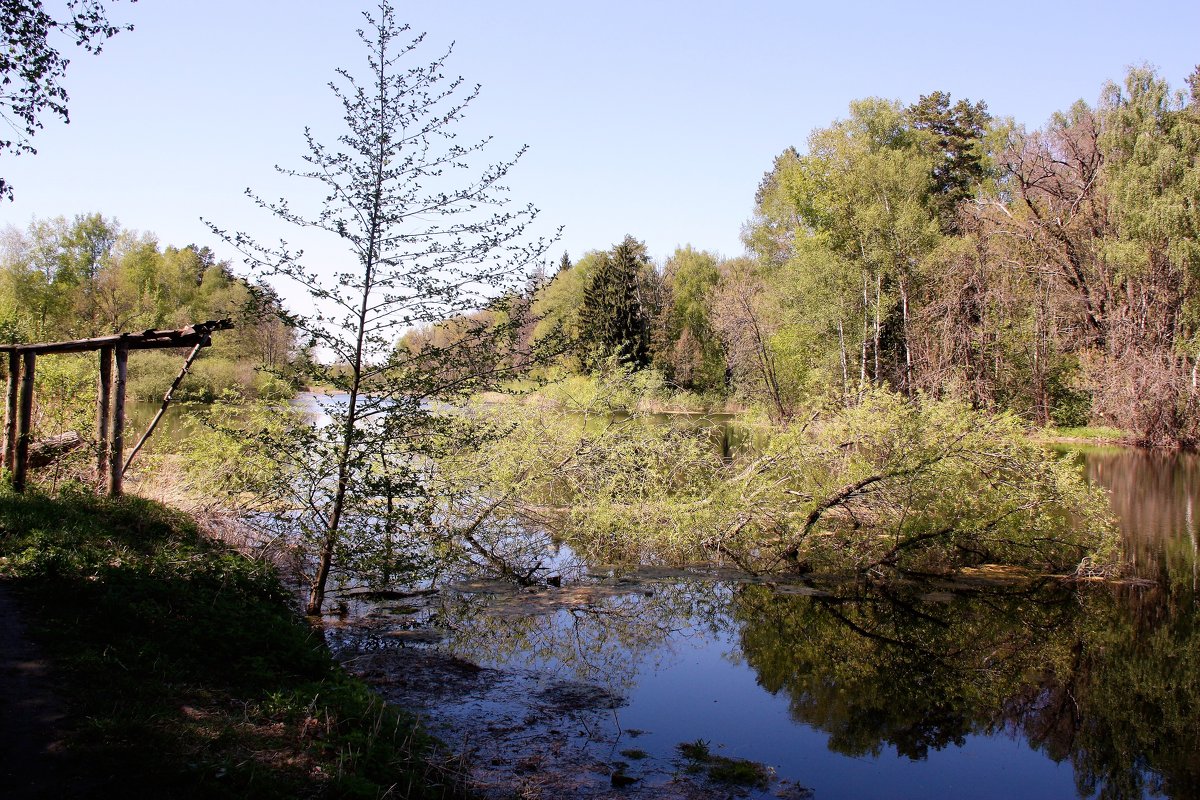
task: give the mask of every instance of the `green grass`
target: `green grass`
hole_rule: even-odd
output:
[[[67,740],[73,779],[92,796],[291,798],[460,797],[452,772],[433,765],[439,751],[408,717],[384,704],[365,684],[346,675],[333,661],[318,635],[294,613],[290,597],[270,568],[206,539],[185,515],[139,498],[103,499],[78,486],[53,497],[0,490],[0,574],[18,593],[29,629],[55,667],[69,719]]]
[[[1055,439],[1110,441],[1121,441],[1131,438],[1129,433],[1117,428],[1101,426],[1086,426],[1082,427],[1048,427],[1039,434],[1044,438]]]
[[[707,742],[702,739],[694,742],[677,744],[676,750],[685,761],[684,772],[695,775],[702,775],[712,782],[736,786],[751,787],[766,791],[769,787],[772,775],[770,770],[764,764],[744,759],[727,757],[713,754]]]

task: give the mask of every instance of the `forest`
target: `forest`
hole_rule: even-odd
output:
[[[246,397],[290,397],[298,387],[292,364],[303,355],[280,300],[271,287],[239,277],[228,260],[219,260],[208,246],[162,246],[153,234],[124,229],[118,221],[96,213],[32,221],[24,230],[9,225],[0,238],[0,338],[5,342],[42,342],[84,338],[122,332],[185,327],[194,322],[228,317],[234,321],[233,332],[216,338],[177,395],[180,399],[210,401],[231,389]],[[130,359],[130,398],[149,401],[160,399],[178,371],[182,358],[168,353],[141,352]],[[61,403],[74,393],[67,387],[81,381],[94,385],[96,368],[91,359],[68,359],[42,377],[40,388]]]
[[[756,406],[776,421],[790,420],[800,409],[850,406],[872,386],[966,402],[975,409],[1014,412],[1036,427],[1112,426],[1142,445],[1194,447],[1200,439],[1197,391],[1200,360],[1200,167],[1200,71],[1175,90],[1150,67],[1135,67],[1118,83],[1105,84],[1095,107],[1079,100],[1037,130],[990,114],[986,104],[933,92],[910,104],[873,97],[851,103],[847,116],[809,134],[806,147],[785,149],[763,175],[742,233],[747,252],[733,258],[683,245],[658,264],[635,236],[540,270],[509,302],[517,312],[475,311],[402,331],[399,351],[446,346],[468,331],[503,320],[513,327],[494,355],[544,381],[621,367],[691,407]],[[233,316],[237,327],[201,360],[184,396],[208,400],[235,386],[247,396],[285,396],[302,384],[309,353],[276,292],[265,281],[249,282],[206,246],[166,246],[97,213],[33,221],[23,230],[9,226],[0,245],[0,333],[5,341],[48,341]],[[133,365],[133,396],[154,400],[172,369],[167,357],[144,355]]]
[[[561,340],[560,356],[546,375],[585,374],[616,364],[647,375],[652,386],[758,406],[779,422],[807,407],[849,406],[873,385],[907,394],[959,399],[978,409],[1015,412],[1033,426],[1114,425],[1140,444],[1193,447],[1200,436],[1197,397],[1200,308],[1200,71],[1179,91],[1148,67],[1138,67],[1103,88],[1096,106],[1078,101],[1036,130],[989,113],[986,104],[932,92],[911,104],[874,98],[852,102],[847,116],[809,134],[806,146],[781,152],[759,183],[752,218],[742,227],[746,254],[730,258],[684,246],[656,265],[636,236],[572,259],[565,253],[554,275],[538,281],[527,298],[533,315],[521,333],[524,342]],[[458,322],[408,338],[453,339]]]

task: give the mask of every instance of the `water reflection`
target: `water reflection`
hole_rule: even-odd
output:
[[[1028,591],[939,596],[862,590],[838,599],[786,598],[752,587],[736,595],[735,614],[742,626],[740,648],[766,690],[786,694],[793,719],[828,732],[830,749],[852,756],[880,756],[889,746],[906,759],[925,760],[932,750],[963,746],[969,736],[1019,736],[1052,761],[1071,763],[1080,797],[1192,796],[1200,782],[1200,743],[1194,723],[1200,713],[1200,682],[1195,671],[1198,650],[1190,596],[1163,603],[1160,590],[1110,590],[1094,586],[1078,592],[1045,585]]]
[[[1110,490],[1112,507],[1125,534],[1127,558],[1138,575],[1153,580],[1189,580],[1194,589],[1197,584],[1197,549],[1200,525],[1200,454],[1160,450],[1155,451],[1126,448],[1091,448],[1074,451],[1089,480]]]
[[[538,687],[564,681],[601,687],[612,722],[603,737],[591,732],[576,744],[593,749],[585,763],[611,763],[621,749],[636,745],[652,757],[631,767],[651,797],[673,783],[672,752],[677,743],[704,739],[725,752],[766,762],[782,777],[815,789],[815,797],[1200,797],[1200,642],[1196,622],[1196,505],[1200,491],[1200,458],[1107,449],[1079,454],[1090,479],[1109,488],[1139,577],[1152,579],[1117,585],[975,581],[878,587],[861,584],[775,585],[723,576],[648,573],[592,578],[576,586],[518,593],[479,583],[444,592],[401,624],[447,632],[441,646],[460,659],[526,676],[527,691],[545,700]],[[591,789],[575,788],[572,796],[601,796],[612,788],[598,772]],[[561,728],[557,708],[543,705],[530,717]],[[519,702],[510,685],[495,709]],[[445,710],[457,701],[442,695],[437,701]],[[630,728],[648,731],[634,742]],[[478,717],[463,713],[463,726]]]
[[[1193,797],[1200,784],[1200,653],[1190,592],[1178,597],[1169,587],[1065,588],[1055,584],[1005,588],[927,586],[885,590],[852,584],[814,593],[809,588],[706,581],[656,580],[518,595],[473,590],[447,594],[426,620],[452,632],[444,645],[460,659],[535,675],[537,684],[565,680],[597,686],[621,708],[610,750],[620,739],[620,727],[646,726],[656,734],[636,743],[665,759],[675,744],[703,737],[743,756],[767,760],[781,775],[818,789],[816,797],[847,797],[873,764],[884,767],[868,785],[873,796],[904,796],[931,786],[965,759],[976,765],[992,751],[986,742],[1023,741],[1017,758],[1008,749],[992,769],[1035,769],[1038,761],[1070,768],[1059,783],[1044,784],[1033,796],[1132,798],[1148,796]],[[666,709],[646,692],[666,681],[702,688],[688,702],[710,712],[700,719],[683,707]],[[766,694],[749,730],[738,730],[737,694],[745,691],[744,673]],[[976,787],[960,796],[1010,798],[1012,782]],[[849,765],[861,765],[856,781],[829,780]],[[782,700],[787,714],[771,714],[772,699]]]

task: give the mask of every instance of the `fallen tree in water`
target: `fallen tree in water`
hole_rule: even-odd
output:
[[[443,460],[437,473],[447,485],[444,519],[471,519],[473,540],[479,545],[488,529],[511,550],[519,529],[539,529],[565,541],[590,561],[677,564],[717,560],[754,572],[852,571],[877,574],[889,571],[946,572],[985,563],[1014,564],[1055,572],[1073,572],[1086,562],[1088,574],[1110,574],[1117,568],[1117,538],[1102,491],[1088,486],[1074,465],[1029,440],[1018,418],[975,411],[959,403],[873,391],[853,408],[817,413],[804,424],[774,428],[761,451],[727,463],[711,445],[709,430],[654,423],[638,415],[614,416],[599,406],[560,416],[505,407],[510,433],[477,452]]]

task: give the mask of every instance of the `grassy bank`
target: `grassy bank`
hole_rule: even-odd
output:
[[[1082,427],[1048,427],[1036,430],[1031,434],[1035,440],[1050,443],[1131,444],[1135,437],[1133,433],[1115,427],[1097,426],[1084,426]]]
[[[331,659],[318,635],[297,617],[273,570],[204,537],[186,516],[145,499],[98,499],[82,488],[55,496],[18,496],[0,488],[0,576],[17,593],[30,634],[54,665],[56,686],[67,709],[65,780],[81,796],[290,798],[297,797],[456,797],[450,771],[431,765],[437,751],[407,717],[383,704],[364,684],[345,675]]]

